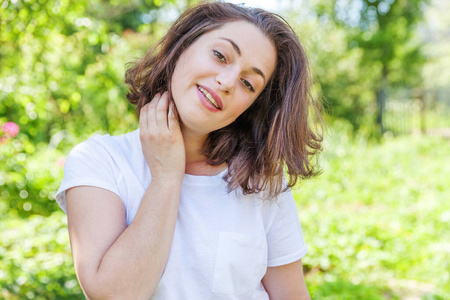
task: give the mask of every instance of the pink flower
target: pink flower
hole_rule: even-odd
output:
[[[19,126],[13,122],[6,122],[6,123],[2,125],[1,130],[9,136],[9,137],[13,138],[17,136],[19,132]]]
[[[58,166],[59,167],[64,167],[65,162],[66,158],[64,157],[59,157],[56,162],[56,163]]]

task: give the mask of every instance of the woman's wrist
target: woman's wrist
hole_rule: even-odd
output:
[[[176,172],[178,173],[172,172],[174,173],[169,173],[158,175],[153,175],[152,173],[151,181],[152,183],[164,186],[169,185],[169,186],[173,186],[178,184],[181,186],[182,180],[183,182],[184,172]]]

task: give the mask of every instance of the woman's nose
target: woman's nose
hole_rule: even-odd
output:
[[[219,85],[219,89],[223,92],[227,94],[229,94],[233,92],[237,81],[239,76],[238,77],[238,72],[230,68],[230,69],[223,70],[223,71],[216,75],[216,80]]]

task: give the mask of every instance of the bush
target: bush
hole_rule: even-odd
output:
[[[0,225],[0,269],[0,298],[13,299],[85,299],[75,276],[68,236],[66,217],[62,212],[56,212],[47,217],[34,215],[25,220],[18,218],[3,219]]]
[[[351,290],[355,299],[373,299],[405,297],[436,299],[450,295],[450,285],[448,252],[450,225],[450,193],[446,174],[450,174],[450,165],[446,162],[450,154],[447,140],[439,138],[411,136],[386,140],[381,144],[372,144],[361,136],[351,139],[344,123],[333,127],[342,129],[328,138],[323,159],[323,174],[313,181],[304,182],[300,188],[294,190],[309,252],[302,262],[308,272],[307,278],[314,299],[348,299],[343,296]],[[329,295],[343,295],[334,298]]]
[[[64,157],[59,151],[45,144],[41,144],[36,146],[22,133],[17,136],[10,136],[0,142],[0,213],[7,210],[10,216],[16,216],[25,217],[35,214],[46,216],[59,209],[54,199],[56,190],[59,186],[63,173]]]

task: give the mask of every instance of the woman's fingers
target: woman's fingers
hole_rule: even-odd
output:
[[[156,124],[155,108],[159,101],[160,95],[161,94],[157,94],[151,101],[147,103],[141,108],[140,112],[139,123],[141,130],[144,129],[144,130],[148,129],[151,125],[155,126]]]
[[[146,104],[141,110],[140,117],[140,127],[141,125],[140,137],[143,155],[150,169],[153,178],[173,178],[177,176],[183,176],[185,165],[185,152],[183,139],[178,122],[178,118],[175,106],[172,100],[169,107],[169,95],[167,92],[163,94],[157,94],[150,103]]]
[[[161,96],[158,103],[157,104],[155,113],[157,126],[158,126],[160,130],[163,130],[168,129],[168,116],[167,118],[168,112],[168,92],[164,92]]]
[[[157,128],[158,124],[156,118],[156,109],[161,98],[161,94],[159,93],[157,94],[156,94],[152,101],[149,103],[147,104],[149,105],[147,114],[148,118],[148,128],[154,127],[152,128]]]
[[[169,107],[168,118],[168,127],[171,132],[176,132],[180,130],[179,120],[178,119],[178,114],[175,105],[174,101],[170,101]]]
[[[156,94],[153,100],[142,107],[140,113],[140,128],[147,129],[151,127],[156,128],[160,130],[170,129],[170,125],[168,119],[168,114],[171,114],[169,107],[169,96],[167,91],[163,94]],[[172,112],[172,116],[174,115]]]
[[[147,104],[143,106],[140,111],[139,124],[141,129],[147,129],[147,114],[148,104]]]
[[[162,133],[169,131],[173,133],[180,133],[180,127],[178,113],[175,104],[173,100],[169,100],[169,95],[167,91],[163,94],[156,94],[152,101],[148,103],[141,108],[140,117],[140,128],[146,130],[151,130],[154,134],[157,130]]]

